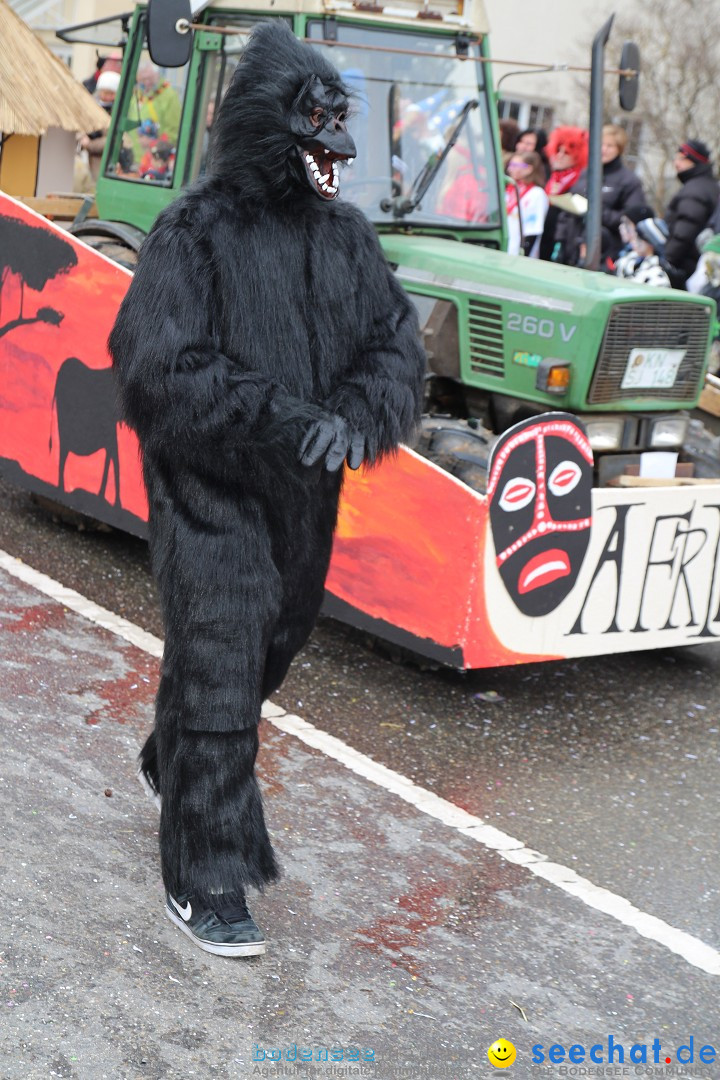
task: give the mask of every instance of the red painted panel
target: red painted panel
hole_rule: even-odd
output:
[[[419,637],[428,637],[447,647],[463,646],[467,631],[470,586],[478,570],[478,532],[483,530],[486,513],[484,501],[468,488],[416,455],[402,449],[396,458],[385,462],[380,468],[347,475],[327,586],[333,594],[379,619],[383,619]]]
[[[372,620],[384,620],[418,639],[461,650],[465,663],[474,666],[517,662],[536,658],[507,651],[497,640],[490,627],[484,600],[484,549],[487,521],[486,500],[424,459],[404,449],[378,468],[347,474],[327,588],[332,594]],[[64,502],[86,492],[91,500],[82,509],[120,527],[140,526],[148,519],[136,437],[121,424],[117,428],[120,474],[120,511],[133,517],[122,518],[114,506],[116,479],[110,467],[107,488],[101,493],[106,451],[67,455],[64,491],[59,490],[59,437],[54,395],[57,375],[67,357],[76,357],[91,371],[110,367],[106,341],[132,275],[24,206],[0,192],[0,221],[20,222],[34,231],[24,236],[37,239],[38,228],[73,248],[76,263],[33,289],[11,266],[5,273],[0,294],[0,459],[13,476],[17,462],[19,480]],[[35,319],[42,310],[53,312],[47,321]],[[77,424],[85,424],[87,417],[79,414]],[[14,326],[21,314],[27,323]]]
[[[15,461],[25,473],[55,487],[58,483],[59,444],[53,396],[58,372],[66,358],[76,356],[88,368],[94,370],[111,366],[106,341],[132,275],[19,203],[0,195],[0,217],[21,222],[30,230],[25,234],[31,241],[39,228],[70,246],[75,254],[76,264],[52,277],[39,289],[33,288],[10,266],[5,271],[0,298],[0,457]],[[81,489],[98,494],[105,464],[103,451],[87,456],[69,455],[65,479],[65,491]],[[125,472],[121,465],[121,504],[138,516],[146,517],[144,497],[137,489],[137,471],[130,464]],[[137,442],[128,430],[121,435],[129,461],[137,458]],[[58,322],[31,321],[13,326],[19,316],[32,321],[44,309],[57,313]],[[111,476],[107,495],[114,500],[115,478]],[[24,243],[23,234],[18,234],[19,243]]]

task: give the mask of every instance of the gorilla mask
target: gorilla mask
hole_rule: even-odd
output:
[[[327,203],[337,197],[339,189],[339,164],[356,156],[356,147],[346,128],[349,92],[336,69],[319,51],[297,40],[282,19],[258,24],[251,34],[214,124],[210,171],[239,186],[246,196],[257,202],[285,202],[312,195]]]
[[[345,123],[348,105],[346,96],[335,88],[325,86],[319,77],[313,76],[301,91],[292,107],[290,119],[290,127],[297,140],[301,160],[305,174],[313,190],[323,199],[333,199],[337,197],[339,186],[339,162],[353,158],[356,152],[354,143],[347,131]]]

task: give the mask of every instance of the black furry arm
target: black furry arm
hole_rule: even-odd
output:
[[[360,305],[369,304],[372,330],[364,346],[337,389],[324,403],[327,409],[342,417],[352,429],[360,433],[365,439],[365,459],[371,462],[397,448],[400,443],[411,439],[421,416],[426,358],[421,342],[417,316],[414,306],[388,266],[373,230],[369,225],[370,235],[364,235],[363,270]]]
[[[255,444],[264,450],[277,450],[295,456],[307,425],[328,416],[321,408],[291,396],[280,382],[264,374],[243,369],[242,358],[228,357],[221,351],[216,318],[212,259],[207,243],[189,230],[162,218],[145,241],[138,266],[110,336],[109,345],[120,390],[124,419],[137,431],[144,449],[164,454],[171,448],[173,458],[211,467],[213,462],[225,472],[238,448]]]

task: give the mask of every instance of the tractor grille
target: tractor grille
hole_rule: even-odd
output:
[[[688,402],[694,398],[698,390],[704,363],[708,329],[708,317],[706,309],[699,306],[663,301],[614,305],[605,332],[588,398],[588,404],[600,404],[629,399],[648,399],[678,402]],[[674,385],[667,388],[637,389],[621,388],[631,350],[636,348],[659,349],[685,349],[686,353],[680,365]]]
[[[505,370],[504,362],[502,310],[500,305],[479,300],[468,298],[468,329],[470,352],[470,368],[476,374],[503,378]]]

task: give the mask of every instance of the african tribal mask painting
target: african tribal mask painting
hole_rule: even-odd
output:
[[[504,433],[493,448],[489,469],[488,496],[490,503],[490,520],[498,570],[508,592],[518,609],[527,616],[543,616],[557,608],[573,589],[589,545],[592,516],[593,455],[587,436],[574,416],[558,412],[524,420]]]

